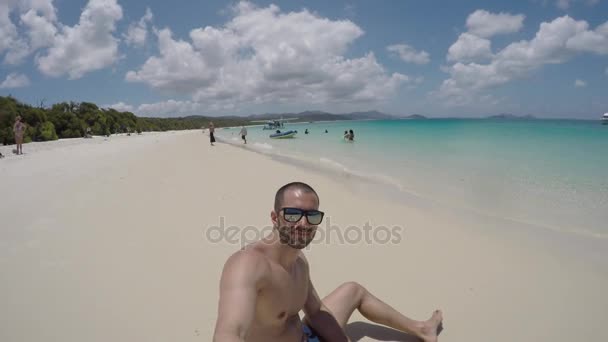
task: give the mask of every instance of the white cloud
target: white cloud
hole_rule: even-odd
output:
[[[132,23],[129,25],[127,33],[123,35],[124,39],[127,44],[140,47],[145,45],[148,33],[148,23],[152,22],[153,16],[152,11],[148,7],[144,16],[136,23]]]
[[[6,3],[0,2],[0,53],[1,53],[11,46],[9,45],[17,34],[15,25],[12,22],[9,16],[10,12],[10,6]]]
[[[160,102],[147,104],[142,104],[137,107],[134,112],[139,116],[160,117],[172,117],[194,115],[208,115],[212,112],[216,113],[221,112],[225,113],[234,111],[236,107],[235,103],[231,102],[217,102],[209,104],[205,104],[193,101],[178,101],[173,99]]]
[[[588,22],[575,20],[565,15],[547,23],[542,23],[539,30],[532,40],[512,43],[499,52],[495,54],[491,61],[485,64],[473,62],[468,63],[458,62],[444,69],[450,74],[450,78],[444,81],[438,91],[432,94],[445,100],[449,104],[466,104],[476,100],[479,95],[489,88],[504,84],[516,79],[525,77],[534,71],[547,64],[558,64],[566,62],[578,53],[585,52],[608,55],[608,46],[595,46],[599,42],[603,42],[608,36],[608,23],[599,26],[594,30],[589,30]]]
[[[104,108],[113,109],[120,112],[125,112],[125,111],[129,112],[133,112],[134,108],[132,105],[129,105],[123,102],[119,102],[111,105],[104,105],[100,107]]]
[[[190,43],[183,41],[174,41],[170,29],[163,29],[157,33],[158,37],[158,44],[161,55],[160,57],[152,57],[148,59],[139,71],[129,71],[126,76],[127,81],[140,82],[144,82],[156,89],[183,92],[193,92],[200,87],[204,87],[209,85],[214,81],[219,69],[208,66],[202,54],[193,47]]]
[[[118,40],[112,34],[115,29],[115,22],[122,18],[122,7],[114,0],[90,0],[84,9],[80,17],[79,23],[72,27],[64,26],[60,33],[56,35],[53,45],[49,49],[46,55],[37,58],[37,63],[40,71],[47,75],[57,77],[68,73],[70,79],[76,79],[81,77],[86,73],[106,67],[114,63],[118,57]]]
[[[5,56],[4,63],[14,65],[22,63],[25,58],[30,54],[30,49],[28,43],[24,40],[19,38],[12,41],[10,49],[7,52]]]
[[[13,9],[14,5],[9,2],[1,2],[0,5],[0,54],[1,54],[7,51],[10,52],[18,38],[17,28],[12,21],[10,17],[10,13]]]
[[[371,52],[360,58],[345,58],[344,54],[352,42],[363,34],[362,30],[349,20],[335,21],[320,17],[306,10],[284,13],[275,5],[264,8],[260,8],[248,2],[241,2],[234,7],[234,15],[224,26],[197,28],[190,32],[190,41],[174,38],[169,28],[157,31],[159,55],[151,57],[137,70],[128,71],[126,81],[144,83],[157,90],[191,95],[194,103],[219,106],[239,104],[282,103],[315,103],[372,101],[388,97],[403,83],[410,81],[407,76],[400,74],[389,75]],[[167,106],[176,106],[177,102],[163,104]],[[179,108],[189,108],[187,103]]]
[[[102,108],[113,109],[122,112],[126,111],[135,113],[139,116],[156,117],[172,117],[194,115],[202,115],[211,111],[226,111],[234,109],[234,104],[230,103],[206,105],[192,101],[180,101],[171,99],[165,101],[153,103],[145,103],[138,106],[131,105],[121,101],[117,103],[109,105],[103,105]]]
[[[570,49],[582,52],[593,52],[599,54],[608,54],[608,21],[601,25],[595,30],[590,31],[586,29],[589,27],[585,21],[584,25],[585,31],[570,38],[566,42],[566,46]]]
[[[141,104],[137,110],[137,114],[141,116],[160,116],[164,117],[169,116],[183,116],[197,114],[201,114],[201,110],[203,110],[202,104],[190,101],[183,101],[169,100],[167,101],[149,104]]]
[[[492,57],[491,44],[490,40],[478,37],[478,36],[468,33],[464,33],[459,36],[457,41],[449,48],[448,53],[447,60],[451,62],[470,62],[474,61],[485,60]]]
[[[576,87],[586,87],[587,85],[588,84],[584,81],[579,79],[576,79],[574,85]]]
[[[224,105],[215,105],[209,106],[199,103],[191,101],[166,100],[161,102],[140,104],[138,107],[121,101],[114,104],[101,106],[102,108],[113,109],[122,112],[126,111],[135,113],[139,116],[158,117],[172,117],[192,115],[201,115],[205,111],[212,111],[233,109],[233,105],[226,104]]]
[[[0,55],[3,51],[7,51],[3,63],[10,64],[19,64],[30,54],[40,48],[46,47],[52,44],[56,30],[57,19],[56,12],[51,0],[23,0],[19,2],[13,1],[6,1],[0,5]],[[17,10],[21,11],[19,27],[12,22],[10,18],[10,13]],[[23,31],[23,35],[19,36],[19,31]]]
[[[7,75],[6,79],[0,84],[0,89],[16,88],[29,86],[30,82],[27,76],[22,74],[14,73],[10,73],[12,74]]]
[[[398,56],[402,61],[418,64],[429,64],[430,60],[429,54],[425,51],[417,51],[412,47],[406,44],[394,44],[396,45],[391,45],[387,47],[388,51]]]
[[[42,7],[32,7],[23,14],[21,16],[21,20],[28,29],[28,35],[30,39],[30,47],[33,51],[37,49],[49,46],[52,43],[57,32],[56,24],[57,18],[55,9],[50,2],[47,3],[41,2]]]
[[[519,31],[523,26],[523,21],[525,16],[520,14],[516,15],[505,13],[494,14],[484,10],[477,10],[468,16],[466,23],[469,33],[484,38],[488,38],[498,34],[505,34]]]

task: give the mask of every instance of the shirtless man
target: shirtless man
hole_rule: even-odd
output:
[[[244,142],[244,144],[247,144],[246,135],[247,137],[247,129],[243,126],[242,126],[240,131],[239,134]]]
[[[427,321],[416,321],[406,317],[374,296],[359,284],[352,282],[344,283],[321,301],[310,278],[309,265],[301,250],[313,240],[317,228],[325,214],[319,210],[319,198],[315,191],[304,183],[294,182],[281,187],[276,194],[271,218],[274,228],[272,234],[238,251],[229,257],[224,266],[220,282],[219,306],[213,341],[218,342],[244,341],[253,342],[261,341],[265,342],[274,341],[289,342],[350,341],[343,330],[355,308],[368,320],[417,336],[425,342],[436,342],[438,333],[441,329],[442,313],[437,309]],[[299,314],[302,309],[306,317],[301,322]]]

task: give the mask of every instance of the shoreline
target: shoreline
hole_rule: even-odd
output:
[[[579,230],[553,226],[544,222],[540,222],[502,215],[498,213],[485,212],[481,209],[462,203],[458,204],[453,201],[445,200],[415,191],[411,187],[405,186],[398,180],[384,174],[373,175],[364,171],[351,169],[330,159],[321,158],[320,162],[302,155],[288,155],[262,147],[267,143],[255,142],[245,145],[237,138],[226,136],[216,135],[217,141],[241,149],[268,157],[279,162],[303,168],[321,175],[330,177],[335,181],[341,181],[344,177],[352,181],[364,182],[367,186],[366,191],[372,192],[384,200],[394,200],[411,205],[414,201],[418,201],[417,205],[447,212],[455,212],[462,209],[470,216],[474,216],[501,223],[502,226],[515,225],[523,227],[529,227],[536,230],[545,231],[560,240],[566,240],[570,237],[580,240],[589,239],[591,243],[596,242],[608,244],[608,234],[587,230]]]

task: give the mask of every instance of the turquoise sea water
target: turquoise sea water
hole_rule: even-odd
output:
[[[545,228],[603,239],[608,238],[608,125],[602,126],[598,121],[553,120],[429,119],[425,120],[392,120],[325,122],[286,124],[282,130],[296,129],[298,133],[295,139],[269,139],[271,131],[256,127],[248,127],[248,148],[273,155],[287,157],[323,170],[361,177],[384,187],[390,187],[404,193],[446,205],[540,226]],[[240,145],[237,135],[239,128],[219,130],[217,134],[219,140]],[[346,142],[343,138],[344,130],[354,129],[356,142]],[[310,134],[303,134],[307,127]]]

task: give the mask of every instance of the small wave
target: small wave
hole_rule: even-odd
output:
[[[381,174],[373,174],[351,169],[337,161],[325,157],[321,157],[320,162],[325,165],[325,166],[334,170],[340,171],[349,175],[355,176],[363,180],[374,183],[379,183],[393,187],[401,191],[405,190],[401,183],[397,180],[387,175]]]
[[[270,144],[266,143],[259,143],[257,142],[252,145],[256,148],[257,148],[265,150],[272,150],[273,148],[274,147]]]
[[[321,157],[320,160],[321,163],[323,163],[328,166],[339,170],[342,171],[348,172],[349,170],[346,166],[329,158]]]
[[[403,187],[401,183],[392,177],[382,174],[373,174],[353,169],[330,158],[324,157],[315,160],[315,159],[298,154],[291,153],[287,154],[275,149],[272,144],[256,142],[249,145],[245,145],[227,140],[223,141],[235,147],[242,148],[249,151],[266,155],[278,161],[324,173],[340,177],[342,179],[357,179],[369,183],[379,185],[383,185],[413,197],[420,197],[419,195]]]

